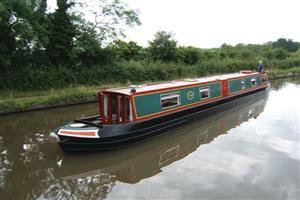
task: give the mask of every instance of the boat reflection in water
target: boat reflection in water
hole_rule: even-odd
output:
[[[61,184],[66,184],[70,187],[60,185],[58,189],[60,192],[53,188],[46,191],[45,195],[54,192],[57,196],[66,195],[75,195],[74,199],[79,198],[95,198],[95,194],[99,198],[105,198],[117,181],[133,184],[137,183],[142,180],[155,175],[161,172],[163,167],[169,165],[178,160],[182,159],[204,144],[208,144],[220,135],[227,134],[229,130],[247,121],[252,118],[256,118],[264,109],[268,93],[264,91],[210,110],[205,119],[195,121],[179,128],[166,135],[158,137],[129,148],[115,151],[90,154],[74,155],[64,155],[59,163],[60,167],[54,172],[56,178],[61,178]],[[64,191],[71,187],[76,189],[76,193]]]

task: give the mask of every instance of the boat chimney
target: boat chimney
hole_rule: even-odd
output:
[[[137,92],[136,91],[136,89],[135,88],[131,88],[130,92],[133,93]]]

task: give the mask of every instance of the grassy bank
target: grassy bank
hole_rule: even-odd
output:
[[[0,91],[0,113],[9,111],[22,110],[46,106],[51,106],[61,104],[66,104],[79,102],[83,102],[89,100],[97,99],[97,92],[104,88],[109,88],[122,86],[131,84],[129,83],[116,83],[114,84],[101,85],[93,86],[78,86],[65,88],[61,89],[41,90],[27,91],[5,90]],[[300,67],[294,67],[296,68],[285,69],[287,70],[277,69],[273,69],[268,71],[270,78],[275,78],[287,76],[300,75]]]
[[[295,76],[300,74],[300,67],[292,67],[294,68],[284,69],[286,70],[280,69],[273,69],[268,71],[268,74],[271,79],[274,78],[278,78],[286,76],[290,76],[295,75]]]
[[[0,91],[0,111],[15,110],[21,110],[33,108],[41,106],[50,106],[60,104],[65,104],[77,102],[84,101],[91,99],[97,99],[97,92],[103,88],[114,87],[120,86],[117,84],[113,84],[114,85],[90,86],[88,87],[84,86],[70,87],[62,89],[41,90],[37,91],[16,91],[12,90]]]

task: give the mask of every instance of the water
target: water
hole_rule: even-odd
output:
[[[122,150],[101,153],[67,155],[62,153],[58,146],[47,142],[48,133],[53,129],[76,118],[97,114],[97,104],[90,104],[10,115],[0,117],[0,199],[139,199],[143,198],[172,199],[300,199],[300,152],[299,148],[300,78],[281,80],[272,82],[269,93],[257,95],[255,99],[249,99],[246,103],[183,126],[165,135]]]

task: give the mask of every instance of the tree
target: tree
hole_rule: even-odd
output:
[[[102,62],[99,58],[99,53],[101,52],[102,48],[101,49],[101,44],[97,37],[97,33],[93,30],[93,31],[88,28],[93,25],[88,22],[84,21],[84,19],[77,19],[79,20],[83,20],[82,22],[77,25],[77,29],[74,44],[74,51],[77,56],[78,60],[77,62],[86,65],[102,63]]]
[[[7,0],[2,0],[0,3],[0,67],[7,67],[12,65],[12,61],[18,47],[18,43],[22,42],[24,37],[21,37],[29,31],[28,27],[23,25],[27,23],[27,20],[30,15],[29,5],[27,1]],[[19,48],[24,49],[20,45]]]
[[[193,65],[199,62],[200,60],[200,50],[194,47],[180,47],[179,49],[181,56],[182,61],[186,64],[191,65]]]
[[[282,60],[287,58],[288,56],[288,52],[282,49],[275,49],[273,52],[273,57],[279,60]]]
[[[84,21],[89,23],[88,29],[85,31],[97,33],[97,38],[101,44],[107,44],[115,40],[117,40],[120,36],[123,37],[125,36],[124,31],[124,27],[131,26],[140,25],[141,23],[135,10],[129,8],[127,4],[124,3],[120,0],[73,0],[74,5],[74,14],[77,16],[85,16]]]
[[[22,67],[42,60],[38,52],[42,52],[48,41],[48,24],[46,12],[47,0],[28,0],[24,1],[14,0],[4,0],[0,2],[0,63],[0,67]]]
[[[111,46],[112,49],[116,52],[118,57],[127,60],[137,60],[142,58],[143,50],[144,49],[135,42],[131,41],[127,43],[127,42],[120,40],[116,40]]]
[[[68,64],[76,58],[83,59],[78,62],[82,63],[104,63],[101,61],[97,62],[97,57],[101,57],[102,54],[110,54],[110,51],[104,50],[103,46],[123,34],[122,24],[131,26],[140,23],[136,13],[119,0],[86,1],[82,0],[58,0],[58,9],[49,17],[52,27],[49,36],[49,43],[47,47],[47,54],[53,64]],[[91,16],[93,16],[94,20],[91,20]]]
[[[30,23],[34,32],[33,37],[31,42],[31,46],[33,50],[33,51],[38,50],[44,50],[49,41],[49,32],[50,22],[48,18],[47,11],[47,0],[31,0],[32,4],[31,9],[33,11],[32,16],[30,19]]]
[[[149,47],[149,52],[151,56],[154,60],[160,60],[166,62],[172,61],[176,61],[177,59],[177,42],[173,39],[173,35],[170,33],[165,32],[167,31],[160,31],[156,33],[155,36],[154,40],[149,42],[150,46]]]
[[[86,57],[95,59],[98,50],[103,50],[103,46],[110,41],[124,34],[121,26],[132,26],[140,23],[137,13],[119,0],[94,0],[94,3],[87,0],[57,0],[57,8],[54,13],[47,13],[47,0],[0,0],[0,68],[7,68],[11,66],[40,66],[52,64],[56,65],[73,63],[78,54],[88,56]],[[87,17],[81,17],[94,15],[94,21]]]
[[[57,0],[57,5],[58,7],[54,13],[49,16],[51,24],[49,36],[49,42],[46,48],[46,52],[48,57],[52,63],[56,65],[61,64],[67,64],[71,63],[71,59],[73,58],[73,40],[76,35],[76,28],[72,21],[72,16],[67,11],[75,4],[71,3],[68,3],[67,0]]]
[[[284,49],[290,52],[296,52],[299,48],[300,50],[300,43],[294,42],[290,39],[281,38],[279,39],[275,42],[274,42],[271,44],[275,47]]]

